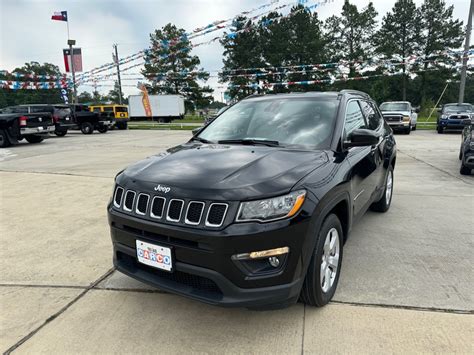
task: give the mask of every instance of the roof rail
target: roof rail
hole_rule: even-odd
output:
[[[345,89],[340,91],[341,94],[351,94],[358,95],[366,97],[370,97],[370,95],[364,92],[357,90],[349,89]]]

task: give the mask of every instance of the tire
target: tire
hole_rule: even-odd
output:
[[[437,130],[438,134],[443,134],[443,130],[444,131],[442,127],[441,126],[437,126]]]
[[[393,194],[393,180],[394,182],[393,173],[393,168],[391,164],[388,169],[385,184],[383,195],[380,200],[374,203],[370,206],[370,209],[377,212],[386,212],[390,208]]]
[[[0,148],[5,148],[10,146],[11,144],[11,143],[5,130],[1,129],[3,130],[0,130]]]
[[[460,174],[463,175],[471,175],[471,169],[467,167],[462,164],[460,170]]]
[[[411,132],[411,125],[408,125],[410,126],[406,129],[405,129],[404,133],[407,135],[409,135]]]
[[[99,126],[97,129],[99,133],[106,133],[108,130],[108,126],[102,125],[104,126]]]
[[[82,122],[81,129],[80,127],[82,133],[85,134],[92,134],[94,129],[93,125],[89,122],[84,122],[83,124]]]
[[[304,303],[311,306],[321,307],[327,304],[332,298],[336,290],[341,268],[343,253],[343,241],[344,237],[341,224],[338,218],[335,214],[330,214],[325,219],[319,232],[318,237],[302,288],[300,296],[300,300]],[[331,248],[332,240],[335,241]],[[332,258],[332,263],[327,262]]]
[[[28,141],[30,143],[39,143],[43,141],[44,139],[44,138],[40,136],[31,135],[29,136],[25,136],[26,141]]]
[[[417,125],[415,124],[412,129],[414,131],[416,131],[417,127]]]
[[[459,160],[462,160],[463,155],[462,150],[462,149],[461,147],[459,154],[458,158],[459,156]]]
[[[119,130],[126,130],[128,126],[127,122],[119,122],[121,123],[117,123],[116,125]]]
[[[59,130],[54,131],[54,134],[59,137],[64,137],[67,133],[69,131],[65,130]]]

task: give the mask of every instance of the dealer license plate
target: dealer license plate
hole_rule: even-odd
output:
[[[172,270],[172,262],[171,249],[166,247],[159,246],[138,240],[136,240],[136,244],[137,258],[139,262],[156,268],[171,272]]]

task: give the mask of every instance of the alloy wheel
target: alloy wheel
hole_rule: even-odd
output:
[[[339,263],[340,250],[339,239],[339,234],[336,228],[331,228],[327,233],[324,245],[323,253],[321,261],[320,274],[320,279],[322,291],[326,293],[330,290],[333,285],[337,275]]]

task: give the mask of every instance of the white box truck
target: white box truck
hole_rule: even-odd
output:
[[[184,118],[185,111],[184,98],[179,95],[149,95],[149,99],[152,113],[152,118],[146,117],[145,110],[142,101],[142,95],[129,95],[129,114],[130,120],[148,120],[153,119],[162,122],[169,122],[175,119],[180,119]]]

